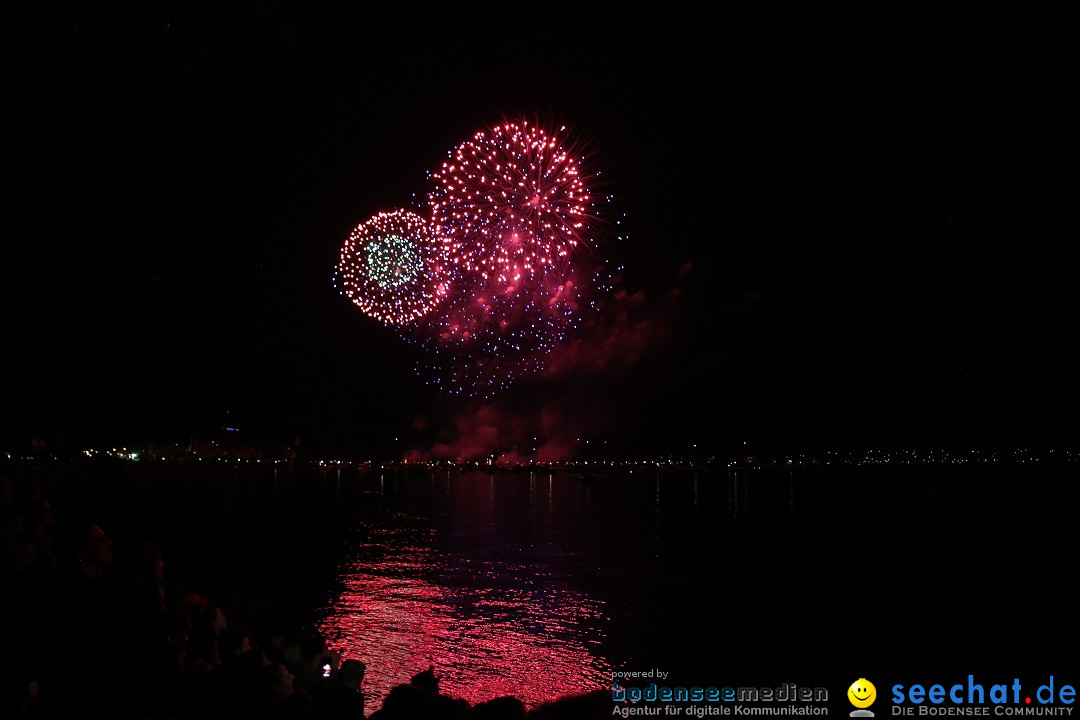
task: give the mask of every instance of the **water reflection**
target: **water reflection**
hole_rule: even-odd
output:
[[[543,534],[556,494],[549,478],[546,508],[536,508],[535,479],[525,489],[529,521],[505,525],[495,508],[515,501],[503,496],[502,478],[449,478],[442,506],[444,525],[436,532],[429,517],[388,510],[358,525],[350,557],[342,568],[339,593],[325,610],[319,629],[342,656],[358,657],[368,663],[365,685],[371,707],[378,708],[389,689],[432,664],[442,678],[441,691],[474,703],[512,694],[530,706],[566,695],[604,687],[611,668],[598,651],[605,623],[604,602],[571,585],[545,561],[568,552],[545,541]],[[381,478],[381,486],[395,484],[387,498],[398,494],[397,480]]]
[[[341,567],[333,599],[322,609],[317,626],[334,648],[369,664],[365,685],[374,709],[391,687],[433,664],[447,693],[475,703],[511,693],[531,706],[569,694],[607,686],[611,670],[666,669],[707,683],[753,667],[774,671],[811,667],[835,648],[835,626],[894,593],[892,569],[953,543],[992,539],[978,512],[956,515],[952,511],[994,496],[955,491],[951,506],[933,492],[964,485],[930,481],[917,474],[892,476],[862,472],[773,472],[742,469],[700,474],[663,473],[567,475],[461,473],[375,476],[356,511],[355,538]],[[858,592],[850,592],[850,554],[854,547],[876,558],[859,581]],[[852,648],[852,659],[864,659],[866,648]]]

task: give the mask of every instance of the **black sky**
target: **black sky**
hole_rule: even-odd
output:
[[[636,317],[654,340],[635,361],[601,378],[533,383],[501,400],[500,412],[528,414],[547,402],[573,414],[590,407],[588,432],[629,448],[683,451],[691,442],[723,447],[743,441],[792,450],[865,444],[1076,445],[1074,252],[1064,212],[1072,141],[1065,141],[1063,50],[1051,18],[909,16],[909,8],[829,9],[770,5],[746,14],[578,15],[565,7],[499,15],[335,14],[274,2],[162,6],[123,2],[90,10],[33,2],[14,11],[5,52],[7,228],[3,245],[5,356],[4,449],[21,449],[39,435],[56,447],[191,437],[219,424],[225,409],[254,436],[279,440],[300,433],[322,452],[398,452],[423,418],[428,428],[468,409],[434,398],[412,371],[414,351],[338,297],[329,278],[348,229],[379,211],[408,206],[449,149],[486,124],[521,115],[571,127],[626,216],[627,241],[612,241],[600,252],[627,268],[621,286],[648,299]]]

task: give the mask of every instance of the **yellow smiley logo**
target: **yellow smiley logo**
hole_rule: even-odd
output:
[[[854,707],[862,709],[871,706],[876,698],[876,689],[874,685],[863,677],[851,684],[848,690],[848,698]]]

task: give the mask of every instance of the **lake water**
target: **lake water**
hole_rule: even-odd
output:
[[[613,673],[661,670],[673,684],[825,686],[841,692],[858,677],[925,683],[964,680],[970,672],[1001,680],[1030,677],[1036,686],[1076,665],[1075,564],[1080,466],[1027,464],[915,465],[688,473],[638,470],[583,479],[574,474],[468,473],[422,470],[364,473],[351,469],[198,463],[184,467],[134,463],[43,467],[36,472],[61,519],[92,512],[121,549],[142,536],[161,542],[168,576],[225,606],[234,625],[254,630],[319,629],[340,653],[366,661],[368,708],[378,708],[387,689],[433,664],[446,692],[474,703],[509,693],[532,705],[574,692],[610,687]]]
[[[677,682],[722,685],[730,682],[828,684],[873,672],[941,671],[963,676],[977,667],[1015,673],[1045,667],[1059,673],[1076,640],[1076,629],[1063,625],[1041,634],[1038,623],[1071,617],[1073,596],[1064,589],[1074,569],[1076,468],[902,466],[889,468],[691,473],[626,472],[582,478],[571,474],[420,472],[369,478],[346,510],[353,519],[315,625],[342,654],[366,660],[369,706],[378,707],[387,689],[432,664],[441,676],[443,691],[473,702],[513,694],[530,706],[571,693],[610,687],[613,672],[664,670]]]

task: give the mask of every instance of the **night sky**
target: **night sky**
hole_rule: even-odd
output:
[[[499,14],[333,14],[270,1],[151,9],[145,3],[123,2],[88,11],[50,3],[25,3],[6,24],[4,167],[8,176],[2,249],[5,381],[0,450],[22,450],[39,436],[55,449],[190,440],[231,422],[252,442],[283,443],[298,435],[311,454],[427,457],[436,446],[526,452],[537,443],[579,453],[579,437],[621,453],[720,451],[742,444],[788,452],[864,446],[1077,446],[1075,223],[1063,220],[1071,159],[1064,109],[1070,89],[1052,19],[913,16],[908,8],[828,10],[771,5],[739,16],[727,10],[628,17],[540,7]],[[625,269],[600,318],[554,354],[554,368],[487,402],[437,396],[413,370],[417,349],[357,310],[331,285],[333,266],[349,229],[379,211],[407,207],[430,189],[427,177],[453,147],[484,126],[520,117],[570,128],[626,220],[596,252]]]

